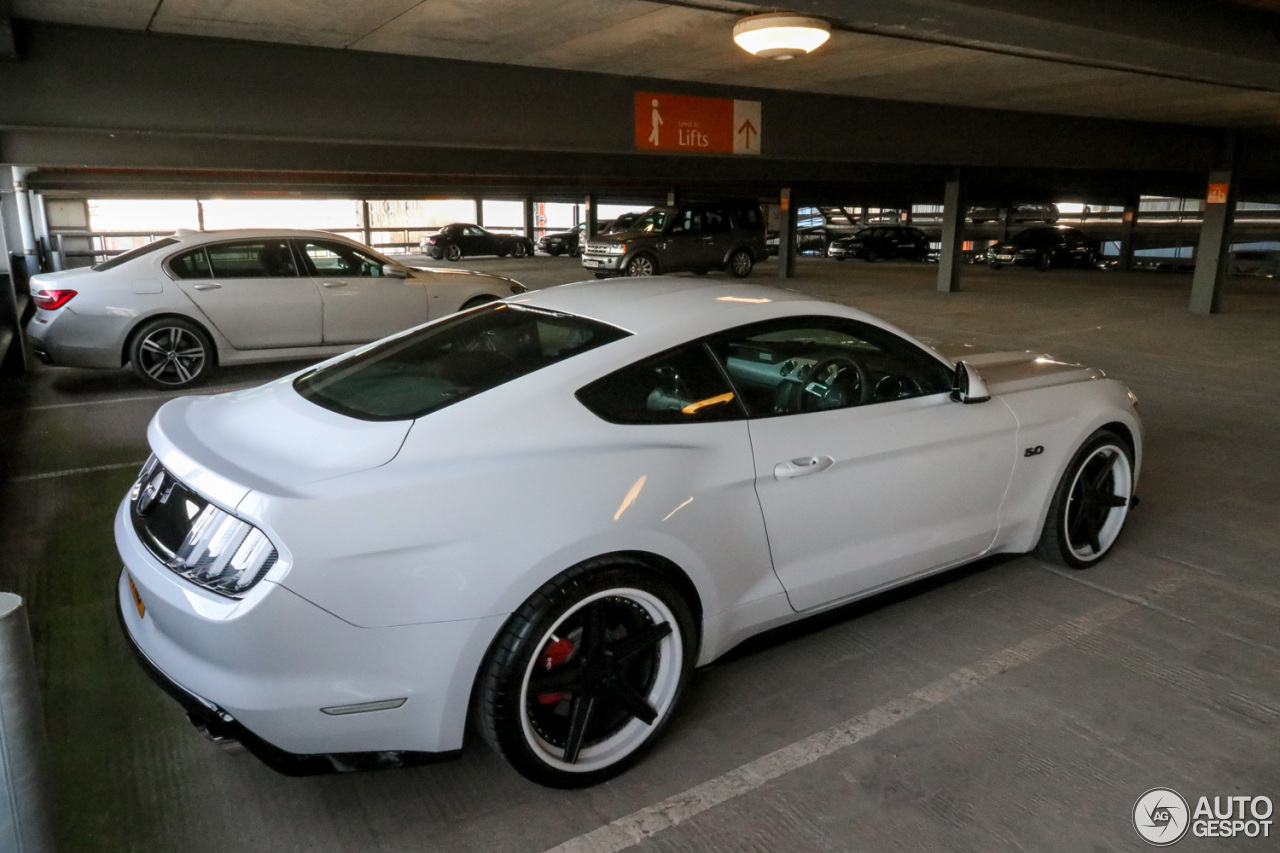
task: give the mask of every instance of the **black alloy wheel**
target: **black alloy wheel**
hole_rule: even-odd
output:
[[[1055,492],[1036,552],[1043,559],[1077,569],[1089,568],[1107,555],[1120,534],[1133,501],[1133,453],[1125,442],[1110,430],[1099,430],[1090,437],[1072,458]]]
[[[517,241],[512,248],[512,256],[515,258],[522,258],[529,254],[528,246],[522,241]]]
[[[444,253],[446,259],[452,262],[456,262],[462,259],[463,255],[461,248],[458,244],[454,243],[447,246]]]
[[[578,788],[606,781],[634,764],[654,743],[667,724],[691,674],[696,657],[696,628],[688,605],[680,593],[652,568],[628,560],[584,562],[547,582],[514,613],[495,640],[482,667],[477,688],[477,716],[482,736],[519,772],[536,783],[559,788]]]
[[[1046,250],[1039,253],[1037,260],[1037,265],[1040,271],[1045,272],[1049,271],[1052,266],[1052,257],[1050,252]]]
[[[193,322],[176,317],[154,319],[146,323],[134,333],[129,346],[129,360],[134,372],[147,384],[155,388],[176,389],[194,386],[204,380],[213,367],[213,345],[207,334]]]

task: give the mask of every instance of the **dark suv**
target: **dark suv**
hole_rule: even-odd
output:
[[[747,277],[756,262],[766,257],[764,218],[757,202],[700,203],[651,208],[622,232],[591,237],[582,256],[582,265],[600,277],[612,275],[642,276],[681,271],[704,273],[712,269],[727,270],[737,277]]]

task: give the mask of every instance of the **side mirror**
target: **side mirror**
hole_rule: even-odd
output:
[[[408,278],[410,274],[408,270],[397,264],[387,263],[382,265],[381,269],[383,276],[403,279]]]
[[[964,361],[959,361],[956,365],[953,379],[951,396],[953,400],[966,404],[981,403],[990,400],[990,394],[985,384],[977,372]]]

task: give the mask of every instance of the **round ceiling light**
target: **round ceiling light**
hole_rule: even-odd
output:
[[[808,53],[825,43],[830,35],[830,25],[821,19],[785,12],[776,12],[751,16],[739,20],[734,26],[733,35],[735,42],[742,48],[759,57],[786,60]]]

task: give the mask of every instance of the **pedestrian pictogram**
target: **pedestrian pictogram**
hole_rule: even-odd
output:
[[[649,151],[719,154],[760,154],[762,141],[761,102],[643,92],[636,92],[635,97],[635,139],[638,150]]]

